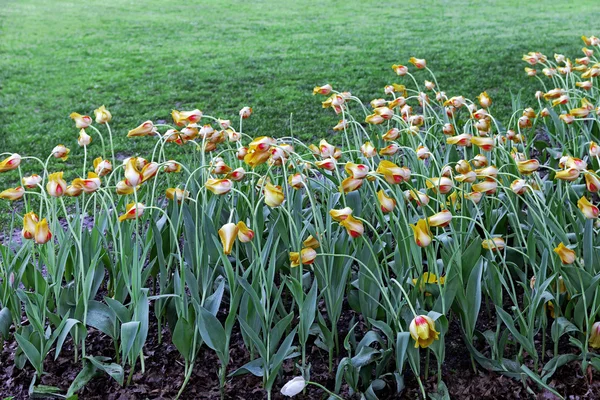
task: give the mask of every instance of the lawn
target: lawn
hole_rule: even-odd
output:
[[[113,112],[117,151],[132,153],[132,141],[125,138],[125,132],[146,119],[167,119],[171,110],[200,108],[206,113],[231,119],[243,105],[253,106],[255,114],[247,127],[249,134],[288,135],[290,126],[296,136],[308,142],[330,131],[337,121],[331,113],[321,112],[319,101],[311,96],[312,86],[330,82],[334,87],[349,90],[365,100],[382,96],[383,85],[400,80],[389,67],[394,63],[406,63],[410,56],[425,57],[448,95],[463,94],[472,97],[487,89],[498,109],[509,111],[511,94],[536,87],[537,82],[524,76],[520,55],[528,51],[566,51],[581,34],[592,34],[600,15],[597,1],[558,2],[554,1],[530,2],[508,1],[488,2],[466,1],[365,2],[357,1],[199,1],[177,4],[154,0],[138,3],[108,0],[94,6],[81,2],[23,0],[7,2],[0,12],[1,33],[0,82],[0,150],[45,155],[57,142],[76,147],[77,132],[68,116],[73,111],[88,113],[103,103]],[[83,152],[74,150],[73,159],[80,159]],[[136,143],[135,151],[146,150]]]

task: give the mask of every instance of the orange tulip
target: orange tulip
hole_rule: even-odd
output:
[[[576,253],[572,250],[568,248],[561,242],[554,250],[555,253],[558,254],[563,264],[573,264],[575,261]]]

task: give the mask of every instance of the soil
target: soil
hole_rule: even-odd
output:
[[[158,328],[155,317],[151,316],[151,325],[144,351],[146,372],[141,374],[139,362],[130,385],[122,387],[105,373],[92,379],[78,394],[80,399],[117,400],[158,399],[171,399],[176,396],[183,382],[184,361],[172,343],[169,330],[163,327],[162,345],[158,343]],[[468,352],[463,342],[458,323],[455,317],[451,322],[446,341],[446,357],[442,371],[443,378],[452,399],[529,399],[552,400],[558,398],[548,391],[539,391],[533,382],[526,382],[538,395],[530,394],[522,382],[479,368],[474,372]],[[220,399],[219,382],[217,374],[219,363],[215,353],[205,347],[200,353],[191,378],[181,398],[205,400]],[[29,399],[28,388],[34,373],[33,369],[28,363],[22,371],[14,366],[14,353],[18,344],[12,339],[5,343],[0,356],[0,399],[11,396],[15,399]],[[549,384],[568,399],[600,399],[600,378],[596,375],[582,376],[580,364],[574,362],[559,369]],[[49,356],[45,363],[45,373],[40,384],[61,388],[64,394],[82,367],[80,362],[74,362],[73,344],[70,337],[65,344],[59,358],[55,361]],[[266,399],[266,394],[262,387],[262,379],[249,374],[227,379],[224,398],[234,400],[253,400]],[[312,344],[308,349],[308,358],[311,364],[311,380],[331,389],[335,386],[335,371],[342,356],[335,357],[332,374],[328,370],[328,354]],[[377,393],[380,399],[420,399],[420,389],[414,376],[408,371],[405,375],[406,389],[399,395],[393,391],[393,383],[389,381],[386,388]],[[250,360],[250,355],[244,346],[241,334],[236,325],[231,342],[229,374]],[[111,340],[100,332],[90,329],[87,341],[89,354],[115,357]],[[277,400],[286,399],[279,393],[281,386],[298,374],[291,360],[284,365],[273,390],[272,398]],[[340,325],[340,338],[346,335],[353,317],[360,323],[356,333],[359,338],[366,330],[359,315],[349,309],[344,312]],[[294,397],[299,400],[324,399],[328,396],[319,388],[310,385],[305,393]],[[435,374],[435,358],[431,357],[431,375],[423,383],[428,394],[437,390],[437,378]],[[350,396],[348,387],[344,385],[340,394],[345,399],[358,399],[358,395]],[[484,329],[494,321],[482,321],[478,322],[478,329]]]

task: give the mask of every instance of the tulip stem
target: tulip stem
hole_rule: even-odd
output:
[[[318,383],[310,381],[306,381],[307,385],[313,385],[321,389],[326,392],[329,396],[334,398],[336,399],[343,400],[343,398],[332,392],[322,385]]]

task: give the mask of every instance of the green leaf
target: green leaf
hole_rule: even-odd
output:
[[[109,363],[105,361],[111,360],[108,357],[90,356],[85,357],[97,368],[105,372],[110,376],[122,386],[123,386],[124,376],[124,371],[122,366],[118,364],[114,363]]]
[[[121,329],[121,340],[122,358],[125,359],[132,349],[133,345],[141,324],[139,321],[133,321],[122,324]]]
[[[6,307],[4,307],[0,312],[0,333],[4,339],[7,339],[9,334],[10,328],[12,324],[12,318],[10,310]]]
[[[218,319],[202,306],[194,304],[197,312],[198,320],[197,325],[202,338],[210,348],[216,351],[221,361],[227,352],[227,337],[223,327]]]
[[[95,375],[97,370],[93,363],[89,362],[85,362],[82,369],[75,378],[71,384],[67,392],[67,397],[71,397],[77,392],[83,388]]]
[[[56,346],[55,355],[55,361],[59,355],[65,340],[67,336],[70,332],[72,328],[78,324],[82,324],[79,320],[68,318],[62,327],[62,328],[58,337]]]
[[[15,333],[15,338],[23,352],[32,365],[36,370],[40,374],[43,368],[41,355],[39,351],[32,343],[19,333]]]
[[[182,316],[177,320],[177,321],[172,337],[172,341],[175,346],[180,353],[186,361],[190,360],[191,356],[190,352],[193,341],[195,327]]]

